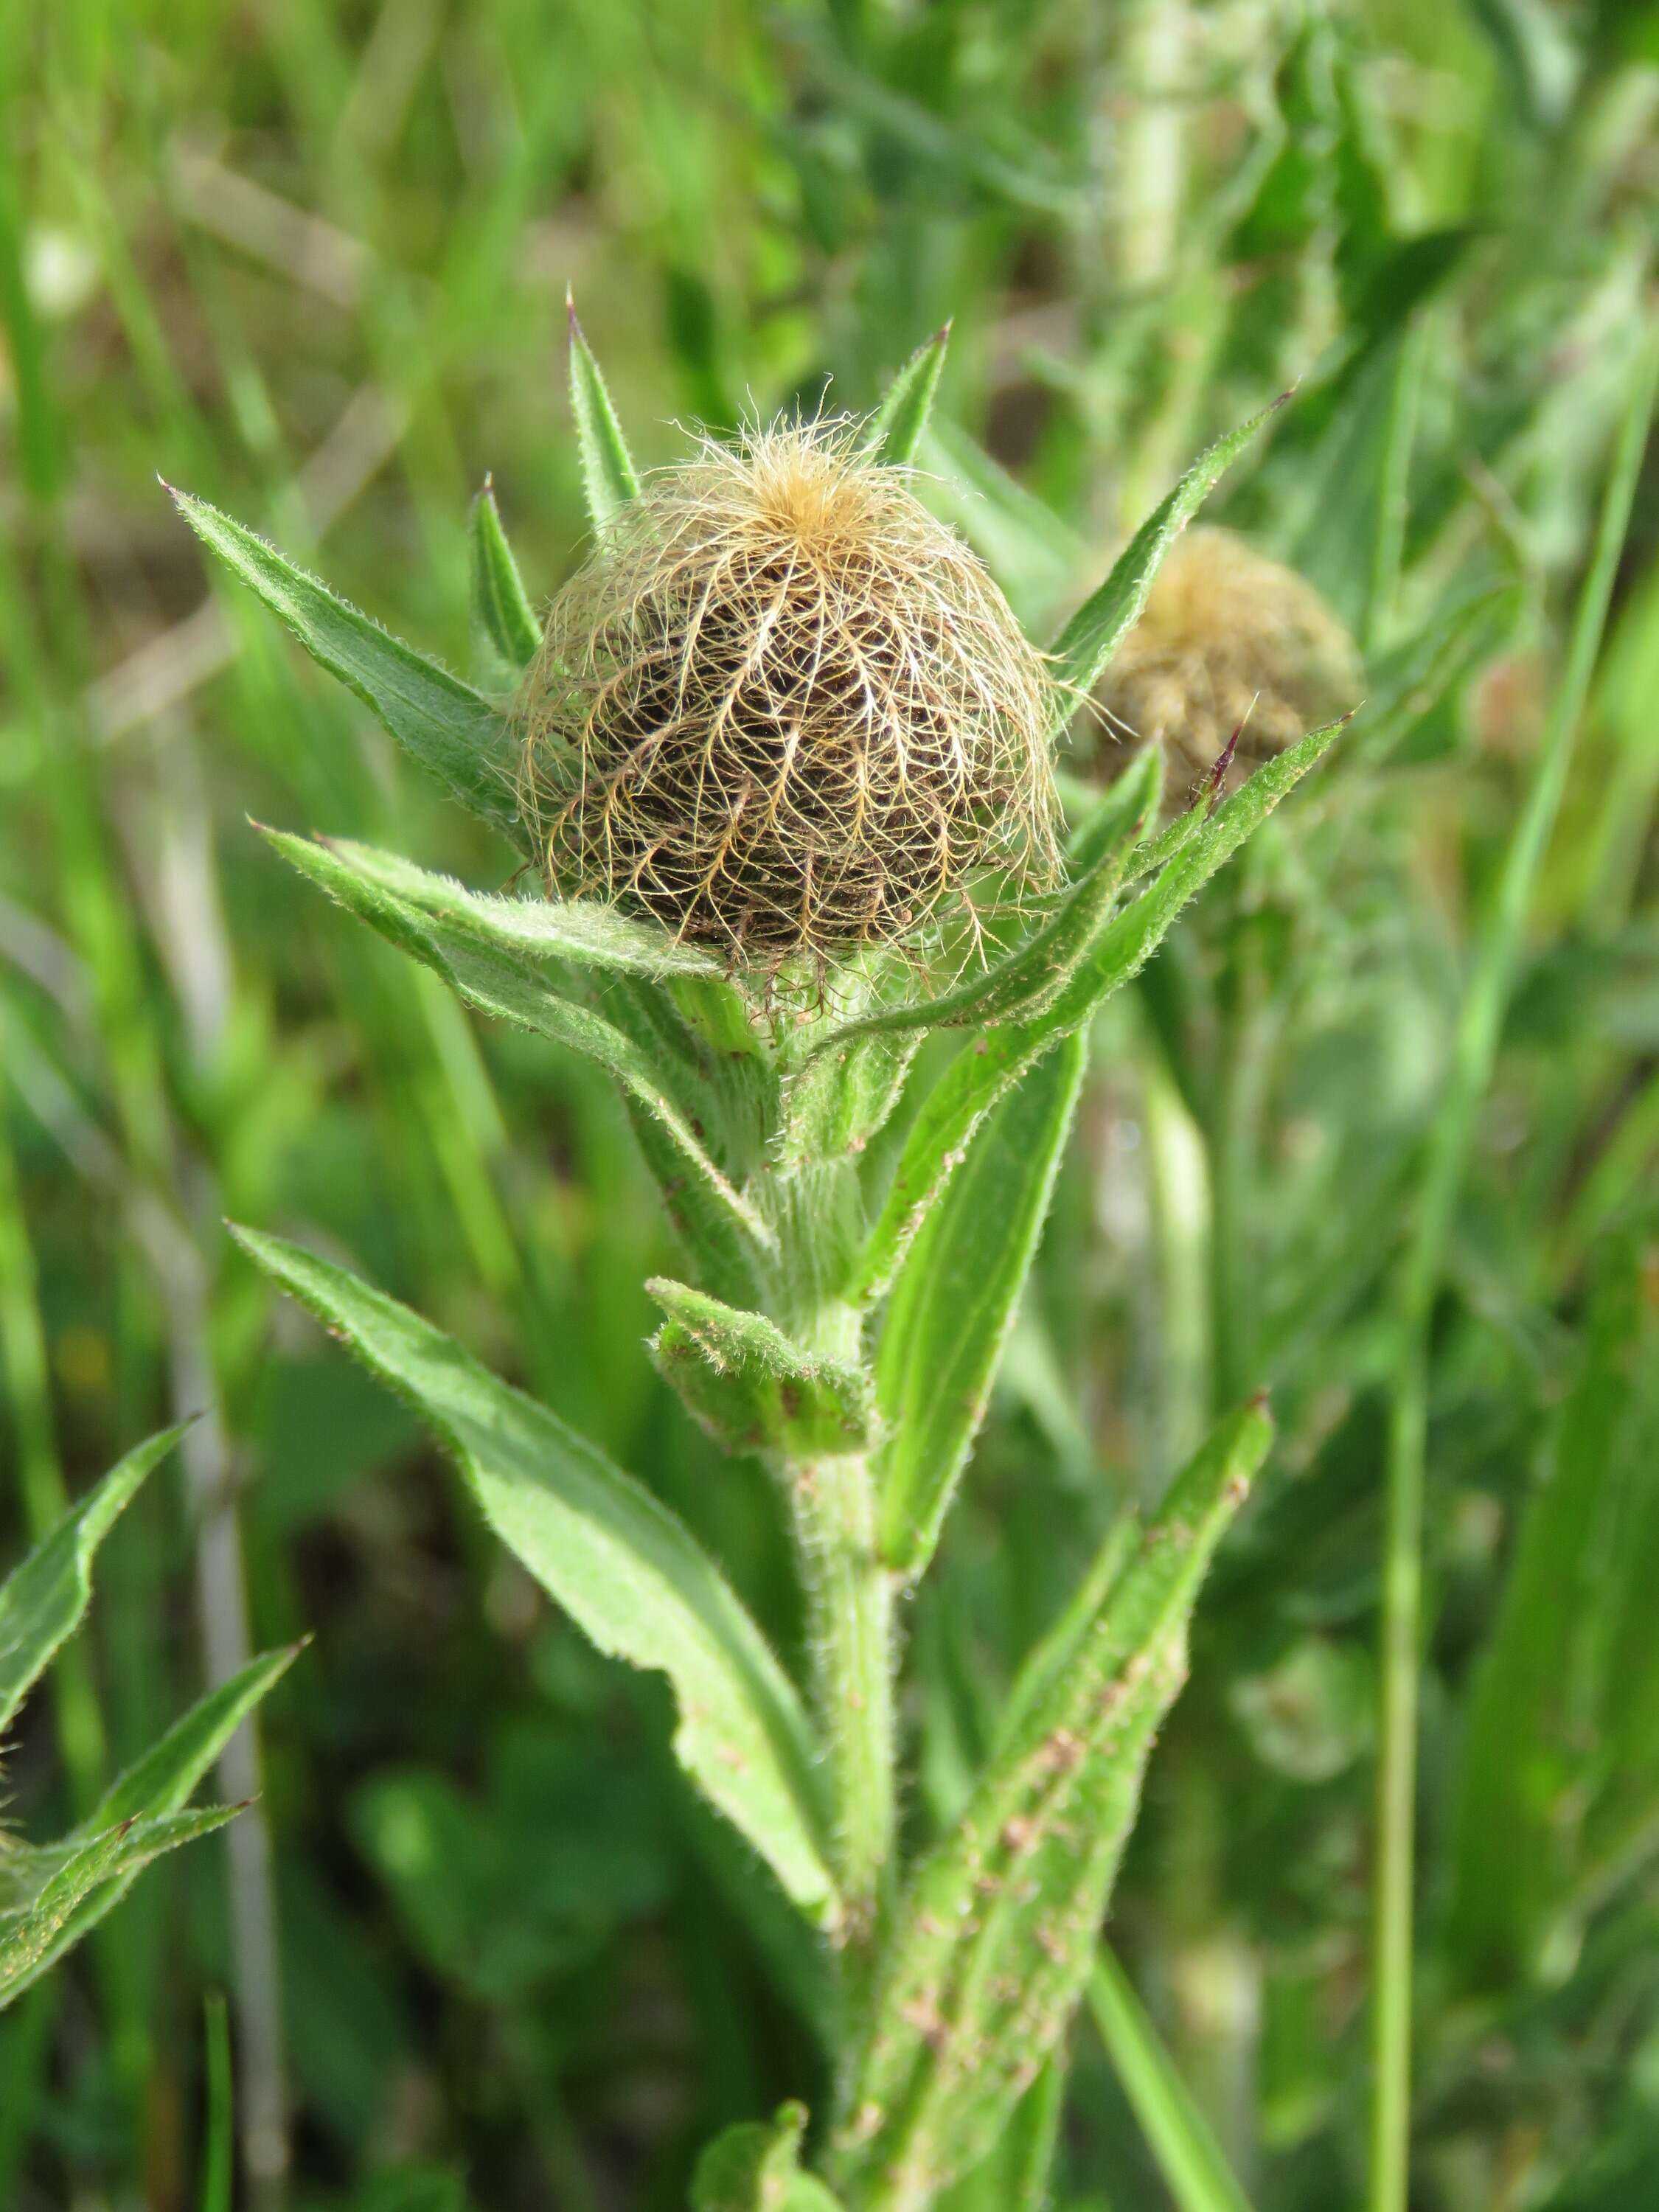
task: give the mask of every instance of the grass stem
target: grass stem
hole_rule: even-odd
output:
[[[1480,1107],[1489,1085],[1534,889],[1559,806],[1576,734],[1601,640],[1659,381],[1659,332],[1650,331],[1640,353],[1601,510],[1593,556],[1575,614],[1567,659],[1468,982],[1441,1107],[1431,1130],[1412,1233],[1395,1287],[1396,1356],[1389,1407],[1373,1924],[1372,2091],[1369,2174],[1369,2212],[1406,2212],[1408,2188],[1411,2087],[1414,1832],[1423,1508],[1425,1492],[1429,1325],[1454,1213],[1468,1160]]]

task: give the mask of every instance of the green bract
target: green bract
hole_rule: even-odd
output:
[[[1060,2039],[1096,1960],[1098,1927],[1158,1723],[1181,1684],[1187,1624],[1208,1559],[1270,1442],[1266,1413],[1251,1405],[1222,1423],[1143,1534],[1120,1528],[1027,1669],[960,1821],[915,1865],[904,1864],[897,1838],[897,1598],[926,1571],[975,1437],[1039,1238],[1083,1077],[1092,1017],[1155,953],[1179,913],[1332,744],[1335,725],[1308,735],[1224,802],[1189,811],[1158,836],[1158,765],[1148,759],[1098,801],[1073,833],[1070,879],[995,957],[939,979],[894,950],[866,951],[831,966],[818,993],[744,979],[622,904],[483,895],[364,847],[266,832],[283,858],[478,1007],[589,1057],[614,1077],[684,1248],[688,1279],[649,1285],[664,1317],[651,1352],[697,1422],[770,1469],[790,1516],[807,1612],[811,1680],[797,1688],[714,1560],[665,1506],[544,1409],[491,1377],[451,1340],[333,1266],[249,1231],[244,1247],[431,1425],[497,1533],[600,1649],[668,1677],[679,1710],[674,1747],[690,1780],[767,1866],[793,1909],[830,1938],[839,2100],[817,2147],[830,2184],[803,2171],[804,2112],[728,2132],[707,2152],[694,2192],[700,2212],[917,2212],[974,2162],[994,2157],[1010,2205],[1038,2202],[1061,2098]],[[540,641],[488,487],[472,518],[475,691],[386,635],[239,526],[188,498],[181,508],[207,543],[452,793],[533,860],[515,801],[519,741],[507,699]],[[1052,648],[1071,700],[1085,695],[1140,611],[1161,556],[1261,417],[1206,453],[1151,518]],[[602,538],[640,488],[601,376],[572,315],[571,388],[592,519]],[[945,349],[942,331],[904,369],[863,437],[873,461],[904,463],[923,437]],[[927,1036],[957,1040],[952,1057],[915,1057]]]

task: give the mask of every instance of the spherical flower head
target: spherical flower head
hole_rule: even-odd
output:
[[[970,549],[921,505],[904,474],[861,453],[855,424],[781,423],[729,446],[706,440],[691,459],[656,474],[605,529],[590,561],[556,598],[523,699],[526,799],[552,889],[605,896],[653,915],[678,937],[725,948],[734,962],[777,969],[798,954],[829,961],[861,946],[908,940],[978,873],[995,866],[1016,884],[1047,877],[1055,866],[1055,806],[1048,755],[1055,686]]]
[[[1353,708],[1361,696],[1363,679],[1358,649],[1334,611],[1305,578],[1261,555],[1232,531],[1199,526],[1176,540],[1158,572],[1142,616],[1112,660],[1095,696],[1109,721],[1131,742],[1164,744],[1176,803],[1212,770],[1236,729],[1241,732],[1227,780],[1231,787],[1315,726]],[[1128,756],[1109,742],[1103,752],[1126,762]]]

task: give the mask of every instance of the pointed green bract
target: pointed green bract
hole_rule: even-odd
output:
[[[933,1210],[895,1279],[875,1364],[878,1401],[888,1438],[879,1460],[881,1547],[889,1565],[911,1580],[921,1575],[932,1556],[957,1483],[988,1407],[995,1371],[1036,1253],[1082,1080],[1086,1056],[1083,1037],[1075,1035],[1048,1056],[992,1111],[941,1200]]]
[[[1185,816],[1148,853],[1175,849],[1146,891],[1115,916],[1095,915],[1076,947],[1067,943],[1068,966],[1036,1018],[988,1028],[952,1062],[919,1111],[860,1265],[853,1294],[871,1299],[884,1290],[985,1115],[1005,1093],[1060,1040],[1081,1028],[1110,994],[1139,973],[1182,909],[1328,749],[1348,718],[1314,732],[1261,769],[1209,817]]]
[[[726,2129],[702,2152],[694,2174],[691,2193],[692,2212],[842,2212],[839,2202],[822,2182],[800,2169],[799,2153],[808,2114],[803,2106],[793,2102],[781,2106],[773,2122],[741,2124]]]
[[[518,746],[508,723],[479,693],[386,631],[292,563],[264,540],[198,498],[175,491],[172,495],[182,514],[209,549],[275,613],[313,658],[369,706],[398,743],[459,801],[522,851],[529,848],[516,798]]]
[[[1103,583],[1066,623],[1051,648],[1054,675],[1064,688],[1066,702],[1060,716],[1062,724],[1093,688],[1127,633],[1139,617],[1164,555],[1225,470],[1280,404],[1282,398],[1209,447],[1139,528]]]
[[[27,1846],[15,1846],[5,1854],[7,1885],[0,1898],[17,1899],[31,1862],[42,1856],[50,1864],[49,1876],[27,1902],[0,1903],[0,2008],[21,1993],[67,1946],[64,1937],[79,1909],[97,1893],[112,1887],[119,1893],[155,1856],[223,1826],[237,1808],[216,1807],[149,1820],[133,1820],[70,1848],[58,1847],[41,1856]]]
[[[668,1317],[651,1344],[655,1363],[702,1425],[731,1449],[773,1450],[803,1458],[863,1450],[871,1441],[873,1412],[870,1379],[857,1370],[809,1352],[791,1340],[773,1322],[760,1314],[739,1310],[694,1289],[659,1277],[645,1285]]]
[[[589,519],[596,532],[602,532],[625,504],[639,495],[640,483],[601,373],[580,325],[572,300],[568,296],[569,388]]]
[[[488,479],[474,501],[468,527],[471,622],[474,653],[485,678],[495,690],[511,690],[537,653],[540,642],[540,628],[506,537],[491,483]]]
[[[336,1267],[279,1240],[239,1228],[236,1238],[270,1277],[302,1302],[424,1420],[454,1457],[493,1530],[603,1652],[668,1675],[679,1706],[674,1749],[687,1774],[771,1865],[786,1892],[809,1917],[830,1923],[836,1912],[814,1735],[794,1689],[727,1582],[680,1520],[548,1410],[492,1376],[459,1346],[408,1310]]]
[[[646,929],[598,909],[573,921],[574,906],[519,907],[511,902],[485,900],[390,857],[266,830],[266,840],[295,866],[392,942],[441,975],[466,1003],[581,1053],[605,1068],[660,1126],[671,1146],[678,1177],[693,1176],[701,1196],[743,1237],[763,1248],[774,1241],[772,1231],[711,1158],[697,1127],[700,1105],[693,1071],[659,1046],[561,991],[550,957],[603,959],[609,951],[621,968],[642,956],[655,957],[658,941]]]
[[[926,428],[938,389],[951,335],[948,321],[933,337],[916,349],[896,374],[866,428],[862,448],[870,457],[888,465],[904,466],[912,462]]]
[[[992,1756],[957,1826],[919,1866],[907,1890],[844,2103],[830,2178],[866,2212],[921,2212],[946,2185],[986,2154],[1063,2033],[1093,1963],[1098,1925],[1139,1800],[1141,1775],[1157,1729],[1184,1679],[1186,1626],[1210,1557],[1267,1451],[1272,1428],[1264,1410],[1253,1403],[1224,1422],[1180,1478],[1060,1671]]]
[[[126,1454],[82,1501],[72,1509],[0,1586],[0,1736],[9,1726],[27,1692],[83,1617],[91,1595],[91,1564],[99,1547],[149,1472],[173,1449],[185,1431],[182,1425],[160,1433]]]

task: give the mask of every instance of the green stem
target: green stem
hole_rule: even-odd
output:
[[[787,1461],[785,1473],[807,1598],[815,1697],[834,1806],[838,1872],[845,1904],[844,1958],[849,1998],[855,2002],[868,1977],[878,1938],[894,1829],[895,1722],[893,1686],[894,1581],[878,1553],[875,1487],[870,1462],[859,1455]]]
[[[1109,1946],[1102,1944],[1090,1977],[1086,1997],[1096,2027],[1165,2183],[1180,2212],[1250,2212],[1249,2203],[1203,2114],[1179,2073],[1124,1970]]]
[[[1425,1486],[1429,1321],[1480,1104],[1491,1077],[1532,894],[1560,803],[1575,736],[1595,663],[1639,470],[1659,373],[1659,335],[1650,331],[1642,349],[1602,505],[1592,562],[1576,612],[1567,662],[1462,1001],[1444,1098],[1431,1132],[1413,1231],[1395,1288],[1396,1354],[1389,1424],[1387,1522],[1383,1565],[1376,1856],[1373,1904],[1372,2099],[1370,2154],[1369,2212],[1407,2212],[1409,2158],[1414,1829],[1418,1676],[1421,1606],[1421,1528]]]

